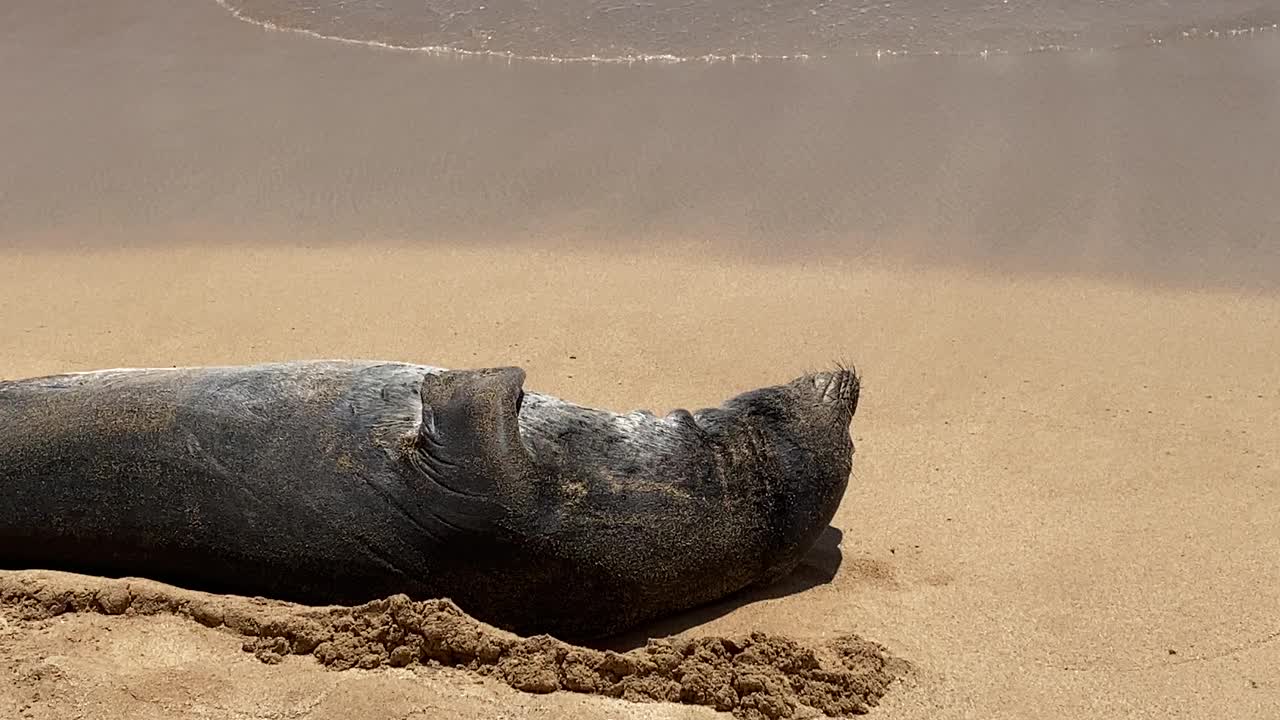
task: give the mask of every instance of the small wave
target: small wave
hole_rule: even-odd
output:
[[[472,57],[515,61],[563,64],[575,63],[598,64],[664,64],[734,62],[804,62],[814,57],[805,53],[772,55],[753,53],[707,54],[686,57],[669,54],[654,54],[642,53],[607,56],[596,55],[568,56],[521,54],[506,51],[476,50],[437,45],[411,46],[376,40],[351,38],[327,34],[308,29],[280,25],[276,23],[251,17],[227,0],[213,0],[238,20],[271,31],[288,32],[339,43],[444,57]]]
[[[677,54],[667,52],[653,53],[637,52],[612,55],[591,53],[582,55],[541,53],[523,53],[513,51],[465,48],[448,45],[416,45],[376,39],[349,37],[276,22],[255,17],[231,0],[214,0],[221,8],[240,21],[270,31],[294,33],[317,39],[353,45],[432,56],[556,64],[586,64],[609,65],[719,63],[787,63],[829,59],[833,54],[800,52],[772,54],[744,52]],[[1143,40],[1133,39],[1096,45],[1076,42],[1060,42],[1032,43],[1018,48],[984,47],[959,49],[857,48],[841,48],[836,54],[841,57],[860,58],[887,58],[931,56],[982,57],[1062,52],[1087,52],[1113,50],[1140,45],[1155,46],[1174,41],[1244,37],[1280,29],[1280,22],[1245,22],[1218,28],[1204,28],[1189,25],[1150,34]]]

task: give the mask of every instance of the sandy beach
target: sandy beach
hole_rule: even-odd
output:
[[[834,523],[842,532],[835,578],[789,595],[701,612],[648,633],[697,635],[759,630],[810,640],[855,631],[921,666],[919,684],[894,690],[874,713],[883,717],[1268,717],[1280,704],[1280,648],[1276,612],[1280,583],[1276,433],[1280,380],[1270,352],[1280,338],[1280,301],[1228,293],[1138,290],[1082,280],[1016,280],[937,271],[868,268],[860,264],[763,266],[746,263],[482,250],[352,251],[289,248],[230,252],[197,249],[8,254],[3,273],[6,374],[13,376],[114,365],[194,364],[325,356],[430,357],[450,367],[516,362],[529,369],[529,387],[618,410],[711,404],[744,387],[776,381],[839,357],[855,358],[865,379],[864,401],[853,426],[858,445],[853,481]],[[83,613],[5,629],[6,703],[41,718],[91,711],[95,717],[284,716],[316,700],[309,717],[338,717],[359,703],[359,717],[394,718],[427,707],[433,717],[493,716],[680,717],[689,709],[605,702],[564,693],[536,698],[436,671],[328,671],[306,657],[267,668],[239,650],[240,639],[169,618],[112,618]]]
[[[1280,41],[1268,33],[1073,56],[896,59],[856,73],[821,64],[594,67],[429,57],[262,30],[200,0],[170,3],[13,3],[0,10],[0,90],[9,102],[0,131],[0,379],[76,370],[334,357],[393,359],[455,367],[520,364],[538,391],[613,410],[696,408],[839,361],[855,363],[863,378],[853,479],[832,525],[839,531],[773,592],[738,597],[616,639],[619,650],[661,637],[694,638],[764,632],[815,646],[848,633],[881,644],[915,670],[888,690],[869,718],[1274,718],[1280,711],[1280,283],[1276,187],[1280,187]],[[536,695],[461,669],[417,667],[332,670],[308,655],[263,664],[235,631],[176,614],[73,612],[35,618],[13,594],[0,608],[0,717],[27,718],[700,718],[729,717],[699,706],[633,702],[565,691]],[[13,589],[47,575],[3,572],[0,587]]]

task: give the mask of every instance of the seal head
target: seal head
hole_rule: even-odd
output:
[[[855,371],[841,368],[736,395],[715,409],[675,410],[661,418],[645,411],[620,414],[584,407],[530,392],[518,413],[519,434],[534,463],[527,482],[493,494],[507,510],[501,535],[512,540],[497,556],[523,559],[520,566],[543,569],[525,574],[512,570],[506,577],[519,577],[521,587],[456,595],[463,607],[483,618],[504,617],[517,632],[550,632],[562,638],[585,639],[611,634],[646,620],[713,602],[752,585],[773,582],[792,571],[827,527],[848,485],[853,449],[848,428],[858,403],[859,381]],[[529,597],[564,597],[566,587],[575,587],[576,616],[550,613],[545,606],[528,602]]]
[[[764,495],[762,507],[766,519],[759,584],[768,584],[791,572],[823,532],[837,510],[850,478],[854,448],[848,429],[858,405],[861,383],[855,370],[843,368],[809,374],[785,384],[743,393],[727,401],[721,408],[704,410],[695,415],[698,424],[723,441],[729,464],[728,472],[739,475],[743,482]]]

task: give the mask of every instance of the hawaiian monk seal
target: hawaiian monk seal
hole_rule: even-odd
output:
[[[523,391],[524,371],[518,368],[455,370],[388,362],[311,361],[232,367],[112,370],[0,382],[0,567],[49,569],[113,576],[139,576],[201,590],[263,596],[314,604],[355,604],[400,592],[417,598],[449,597],[478,619],[521,633],[547,632],[568,639],[595,639],[789,573],[829,523],[846,489],[854,449],[848,429],[858,402],[859,378],[849,369],[809,374],[783,385],[746,392],[713,409],[618,415]]]

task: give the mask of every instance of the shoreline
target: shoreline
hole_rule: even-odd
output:
[[[438,256],[452,259],[497,256],[514,263],[526,259],[541,262],[554,255],[564,262],[621,263],[711,264],[725,268],[736,267],[756,272],[771,270],[789,272],[821,269],[833,273],[894,273],[1012,285],[1046,283],[1052,286],[1071,284],[1172,296],[1267,298],[1280,296],[1280,278],[1263,265],[1249,275],[1221,270],[1216,274],[1201,267],[1177,276],[1144,274],[1130,269],[1068,268],[1033,262],[1022,266],[1005,263],[985,264],[979,260],[939,260],[920,253],[915,255],[872,253],[860,257],[831,248],[810,248],[803,252],[768,253],[734,246],[711,239],[624,241],[615,239],[616,246],[604,247],[585,238],[540,238],[533,243],[489,238],[418,239],[338,234],[292,228],[267,229],[231,228],[216,232],[207,228],[175,225],[125,231],[60,228],[0,238],[0,257],[30,259],[83,256],[144,258],[201,256],[229,258],[262,252],[341,256],[356,248],[385,257],[414,256],[425,261]]]
[[[1280,210],[1268,188],[1280,185],[1280,145],[1271,141],[1280,118],[1280,34],[1190,41],[1114,52],[964,58],[914,57],[850,63],[609,67],[527,65],[414,57],[256,29],[230,16],[210,0],[100,5],[90,14],[70,3],[24,0],[8,10],[12,21],[0,91],[21,104],[0,125],[0,250],[30,244],[168,244],[167,227],[200,235],[203,242],[266,241],[387,244],[462,243],[657,253],[686,243],[701,251],[771,261],[804,258],[867,258],[891,263],[1098,274],[1183,286],[1211,285],[1273,291],[1280,288],[1280,247],[1272,241]]]
[[[898,57],[965,57],[1016,56],[1047,52],[1086,53],[1119,51],[1201,39],[1219,40],[1251,36],[1280,29],[1280,24],[1270,19],[1262,9],[1254,9],[1259,17],[1246,17],[1224,23],[1219,19],[1207,19],[1208,28],[1201,28],[1198,22],[1185,20],[1157,31],[1150,31],[1139,41],[1135,35],[1122,42],[1113,38],[1108,44],[1081,46],[1048,41],[1013,49],[985,45],[966,48],[897,50],[884,47],[866,48],[866,37],[859,41],[847,38],[852,47],[825,50],[816,54],[799,50],[783,54],[751,52],[698,52],[682,55],[669,52],[636,52],[626,55],[578,55],[532,54],[509,50],[493,50],[441,45],[410,45],[393,40],[353,37],[258,17],[233,0],[211,0],[236,19],[264,30],[296,34],[323,41],[432,56],[550,64],[627,65],[644,64],[672,65],[689,63],[740,62],[782,63],[870,58],[880,59]],[[1112,28],[1094,37],[1096,41],[1109,35],[1125,35],[1124,29]],[[947,18],[952,24],[982,21],[977,18]],[[916,29],[914,23],[898,30]],[[933,21],[942,20],[935,14]],[[1005,28],[1012,35],[1012,28]]]

